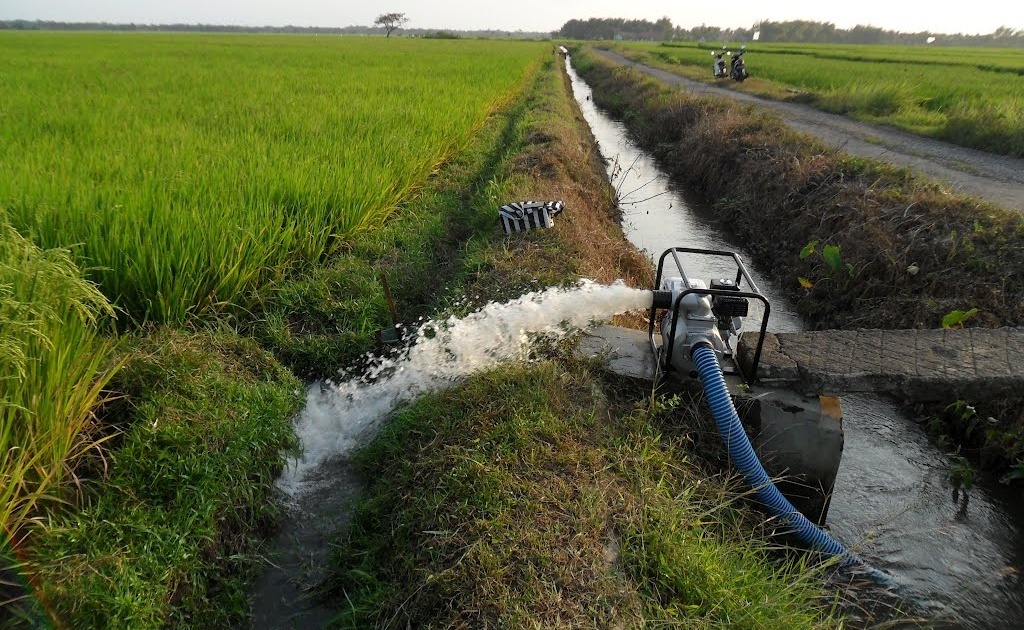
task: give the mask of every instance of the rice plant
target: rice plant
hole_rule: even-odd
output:
[[[68,250],[41,250],[15,231],[0,215],[0,500],[0,523],[5,534],[16,543],[34,504],[68,473],[67,463],[80,450],[91,446],[83,433],[89,424],[94,410],[104,397],[103,388],[117,366],[112,360],[113,342],[98,333],[97,319],[113,315],[111,307],[96,287],[81,278]]]
[[[82,245],[75,250],[81,266],[131,321],[179,322],[246,304],[248,294],[299,263],[318,260],[375,228],[449,156],[466,143],[488,114],[512,93],[548,46],[533,42],[382,40],[374,38],[144,34],[0,33],[4,103],[0,105],[0,208],[6,208],[15,227],[45,248]]]

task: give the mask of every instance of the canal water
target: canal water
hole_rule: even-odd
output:
[[[969,491],[955,490],[949,481],[955,462],[932,445],[924,431],[892,402],[869,395],[843,396],[845,447],[829,513],[829,530],[835,537],[892,580],[881,593],[862,586],[864,619],[883,614],[879,609],[906,604],[927,627],[996,630],[1024,629],[1024,506],[1019,493],[981,477]],[[620,200],[624,231],[634,245],[647,251],[653,261],[667,248],[677,246],[732,250],[740,254],[772,306],[768,330],[775,332],[801,331],[805,326],[774,284],[768,280],[730,231],[705,204],[672,184],[651,156],[634,146],[624,126],[595,107],[589,87],[576,75],[568,58],[566,64],[575,96],[593,132]],[[706,281],[721,274],[716,268],[704,265],[707,257],[687,257],[683,263],[688,274]],[[889,618],[886,627],[912,627],[898,618]],[[757,330],[748,319],[743,329]]]
[[[428,392],[442,390],[475,373],[494,368],[503,363],[529,360],[529,354],[537,335],[553,341],[617,313],[649,308],[653,299],[652,291],[631,288],[620,282],[607,286],[584,280],[572,289],[555,287],[502,303],[492,302],[462,318],[442,318],[426,322],[410,333],[410,343],[395,356],[369,357],[365,371],[335,382],[314,383],[307,391],[306,403],[295,425],[302,453],[291,460],[276,484],[288,511],[267,554],[268,568],[253,586],[250,594],[252,627],[262,630],[325,627],[337,612],[316,600],[316,588],[326,575],[330,538],[350,519],[353,502],[363,490],[351,460],[353,452],[373,438],[392,410]]]

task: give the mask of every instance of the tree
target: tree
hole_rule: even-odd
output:
[[[409,21],[409,20],[404,13],[391,12],[393,13],[382,14],[375,19],[374,24],[375,25],[383,26],[386,30],[388,38],[391,33]]]

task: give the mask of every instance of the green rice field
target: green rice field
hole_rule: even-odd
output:
[[[116,317],[122,330],[134,332],[151,324],[213,323],[224,312],[244,314],[256,296],[302,266],[314,264],[368,236],[449,157],[469,143],[490,113],[503,106],[551,49],[538,43],[287,36],[164,34],[0,33],[0,298],[0,482],[4,503],[0,528],[15,543],[37,503],[70,477],[76,456],[95,444],[95,411],[109,397],[104,388],[120,366],[115,350],[123,341],[107,325]]]
[[[128,321],[178,322],[245,304],[249,294],[295,265],[320,258],[376,226],[447,157],[459,149],[494,108],[503,103],[549,47],[538,43],[245,35],[6,33],[0,35],[0,92],[0,209],[16,230],[44,248],[73,246],[77,260]]]
[[[1006,49],[749,43],[746,59],[753,89],[806,101],[830,112],[845,114],[867,121],[888,124],[916,133],[991,152],[1019,156],[1024,154],[1024,50]],[[721,48],[722,42],[699,44],[627,44],[625,49],[641,52],[665,64],[700,70],[695,76],[710,78],[712,51]],[[738,49],[739,43],[729,42],[730,49]]]

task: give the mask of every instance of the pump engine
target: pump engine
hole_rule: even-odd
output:
[[[738,255],[732,252],[677,247],[664,252],[659,261],[655,295],[649,327],[651,342],[663,369],[672,369],[688,376],[695,371],[690,352],[698,345],[707,345],[713,349],[725,374],[742,373],[735,359],[734,348],[749,308],[749,299],[757,299],[764,303],[764,315],[761,325],[761,339],[758,343],[753,366],[756,371],[770,308],[768,302],[755,285]],[[708,283],[687,275],[681,264],[679,253],[730,257],[736,265],[736,278],[722,277],[710,279]],[[663,274],[665,260],[671,255],[679,275]],[[654,329],[657,323],[661,340],[660,346],[655,340]],[[744,281],[749,290],[740,290]]]

